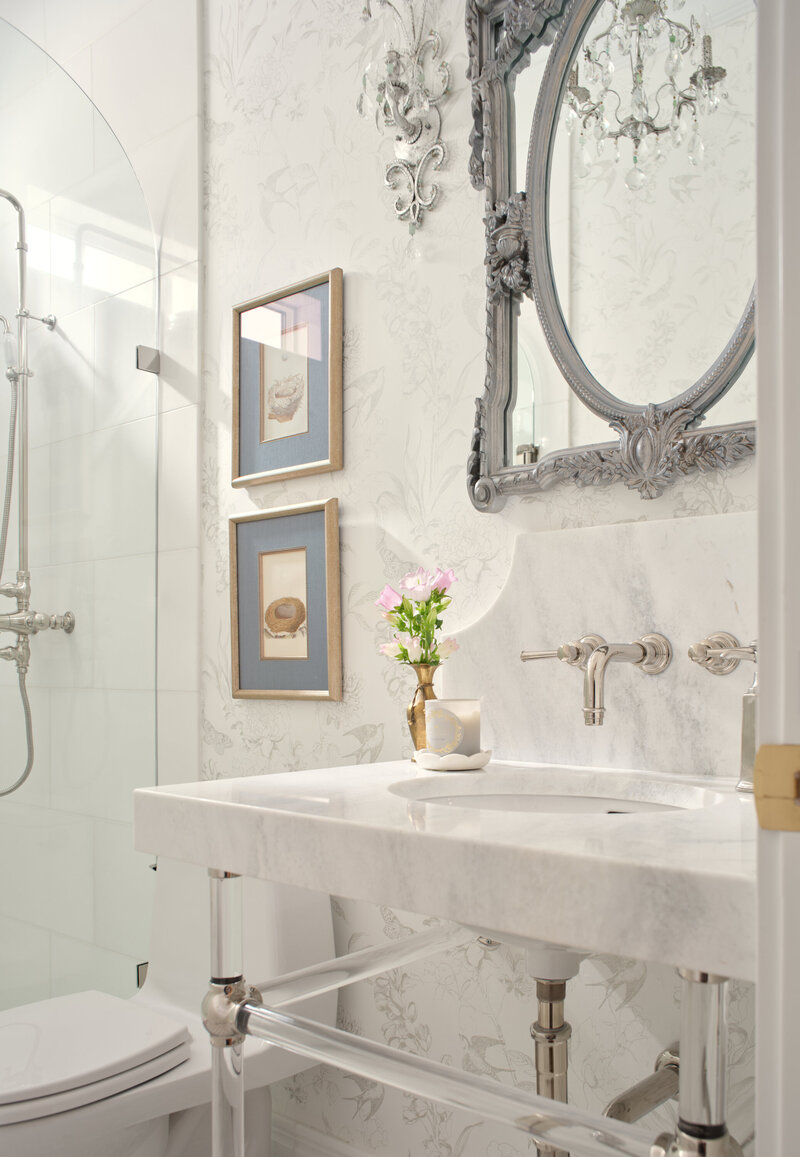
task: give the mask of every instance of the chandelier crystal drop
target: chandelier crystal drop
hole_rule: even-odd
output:
[[[727,94],[722,85],[727,70],[713,63],[712,40],[693,15],[685,22],[675,18],[686,0],[605,0],[593,25],[602,29],[583,44],[580,67],[576,62],[570,74],[564,98],[564,123],[568,132],[580,131],[575,173],[588,176],[592,154],[603,156],[607,140],[614,142],[618,160],[621,140],[630,141],[632,166],[626,173],[625,184],[635,193],[649,186],[654,169],[665,160],[661,140],[677,148],[686,143],[689,163],[701,166],[705,150],[699,118],[714,112]]]

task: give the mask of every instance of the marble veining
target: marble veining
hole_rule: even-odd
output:
[[[501,758],[651,770],[674,776],[729,776],[738,774],[742,695],[752,679],[752,664],[745,664],[727,677],[715,677],[688,661],[687,647],[716,630],[728,630],[744,643],[752,641],[756,628],[756,523],[754,514],[745,513],[719,518],[694,518],[558,531],[518,537],[510,575],[496,602],[476,624],[458,634],[461,650],[440,673],[444,695],[482,698],[482,744]],[[630,642],[649,631],[663,632],[673,645],[673,661],[664,673],[648,677],[628,664],[613,664],[606,673],[606,715],[603,727],[585,727],[582,714],[583,672],[553,660],[519,663],[520,649],[545,650],[588,633],[600,634],[609,642]]]
[[[402,795],[402,782],[432,777],[406,760],[148,789],[135,792],[136,846],[143,851],[458,921],[491,934],[539,939],[590,950],[694,967],[747,979],[754,977],[754,930],[755,822],[752,800],[738,796],[719,780],[719,791],[703,790],[702,781],[677,785],[679,794],[668,795],[664,777],[603,769],[529,766],[494,762],[473,775],[501,790],[510,776],[516,791],[523,779],[536,792],[559,794],[573,787],[580,795],[674,802],[680,810],[618,815],[503,812],[436,804]],[[442,792],[468,777],[442,775]]]

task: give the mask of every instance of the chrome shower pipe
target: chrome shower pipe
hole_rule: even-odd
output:
[[[2,529],[0,533],[0,581],[5,563],[15,460],[18,486],[18,552],[16,582],[0,583],[0,595],[16,599],[16,613],[0,615],[0,629],[14,632],[17,637],[16,646],[0,648],[0,659],[15,662],[25,723],[27,757],[24,770],[14,783],[0,791],[0,796],[10,795],[25,783],[33,767],[34,745],[31,711],[26,685],[26,680],[30,657],[30,636],[42,630],[59,629],[69,634],[74,628],[75,620],[71,612],[60,615],[36,613],[30,610],[30,580],[28,542],[28,384],[29,380],[27,328],[31,315],[27,307],[27,242],[24,210],[19,200],[7,190],[0,189],[0,198],[7,200],[17,214],[17,342],[15,365],[8,367],[6,375],[11,383],[11,398],[5,492],[2,510]],[[52,315],[36,318],[52,330],[57,322]],[[3,316],[2,321],[6,333],[10,333],[8,322]]]
[[[17,279],[18,289],[17,312],[17,367],[16,372],[18,388],[17,417],[18,443],[17,458],[19,526],[18,583],[24,582],[24,577],[28,572],[28,394],[27,386],[29,375],[27,355],[27,241],[24,209],[18,199],[7,190],[0,189],[0,197],[8,201],[17,214],[18,223],[17,238]],[[26,591],[21,596],[24,603],[17,608],[24,611],[29,605],[29,596]]]

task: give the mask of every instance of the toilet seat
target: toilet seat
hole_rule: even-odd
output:
[[[141,1004],[90,990],[0,1012],[0,1125],[32,1120],[83,1106],[139,1085],[176,1067],[188,1058],[190,1035],[187,1026],[155,1012]]]

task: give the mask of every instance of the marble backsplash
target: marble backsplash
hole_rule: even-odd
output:
[[[743,645],[752,641],[756,630],[756,516],[752,512],[713,517],[676,519],[520,535],[509,576],[497,600],[476,624],[459,632],[460,652],[441,670],[442,695],[482,698],[482,741],[500,758],[649,770],[671,774],[737,776],[740,756],[741,697],[753,678],[753,666],[745,662],[727,677],[715,677],[688,660],[688,646],[715,631],[730,631]],[[673,647],[673,661],[664,673],[650,677],[629,664],[613,663],[606,671],[606,717],[602,728],[583,725],[583,672],[555,660],[520,663],[520,650],[548,650],[592,632],[611,642],[629,642],[654,630],[667,636]]]

